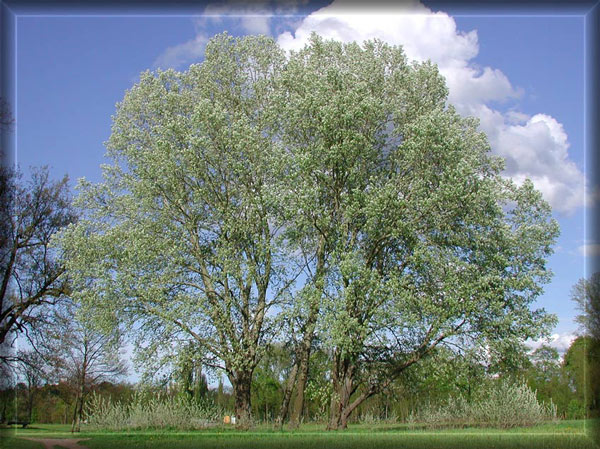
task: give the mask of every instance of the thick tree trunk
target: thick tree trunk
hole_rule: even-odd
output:
[[[356,392],[358,385],[355,385],[354,376],[356,369],[356,365],[349,359],[341,359],[334,353],[333,388],[333,393],[331,404],[330,419],[327,430],[347,429],[348,420],[354,410],[368,398],[385,390],[398,375],[405,369],[417,361],[420,357],[416,357],[398,367],[383,383],[366,385],[360,394],[354,396],[354,400],[350,401],[352,395]],[[387,402],[386,404],[386,419],[387,417]]]
[[[296,380],[298,369],[298,364],[299,363],[295,362],[289,375],[283,392],[283,396],[281,406],[278,415],[277,420],[277,424],[280,428],[287,417],[289,410],[289,405],[294,387]]]
[[[348,413],[348,406],[350,402],[350,398],[355,391],[354,380],[355,364],[347,357],[342,358],[337,352],[334,355],[333,371],[332,369],[333,393],[331,402],[329,423],[326,430],[335,430],[347,428],[347,423],[351,410]]]
[[[251,425],[251,385],[252,373],[243,372],[241,373],[237,373],[234,379],[232,379],[236,422],[236,428],[241,429],[248,429]]]

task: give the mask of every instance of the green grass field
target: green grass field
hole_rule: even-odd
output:
[[[323,425],[306,425],[294,432],[275,430],[267,426],[259,426],[246,433],[229,428],[217,428],[209,430],[189,432],[167,431],[153,432],[147,431],[115,432],[83,431],[75,438],[91,438],[81,443],[91,449],[134,448],[163,449],[228,448],[269,449],[274,448],[322,449],[363,448],[426,449],[515,448],[592,449],[598,447],[591,436],[590,429],[595,423],[580,421],[562,421],[529,428],[518,428],[506,430],[489,429],[413,430],[404,425],[352,425],[346,431],[330,432],[323,431]],[[23,437],[42,438],[70,438],[74,436],[69,431],[69,426],[34,424],[30,429],[0,429],[0,447],[8,449],[42,449],[42,444],[23,439]]]

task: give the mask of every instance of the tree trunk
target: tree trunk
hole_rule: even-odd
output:
[[[248,372],[237,373],[232,380],[233,387],[236,424],[236,428],[245,430],[249,428],[251,424],[251,386],[252,372]]]
[[[355,390],[354,381],[355,364],[347,357],[342,358],[337,352],[334,355],[334,360],[332,377],[333,385],[333,393],[331,401],[329,425],[328,423],[327,430],[335,430],[347,428],[347,421],[351,411],[348,413],[348,407],[351,397]]]
[[[28,396],[27,411],[27,420],[30,424],[32,421],[32,414],[33,410],[34,396],[35,392],[34,391],[30,391]]]
[[[75,404],[74,414],[72,428],[71,432],[80,432],[80,427],[82,418],[84,397],[83,394],[83,388],[79,391]]]
[[[281,427],[283,423],[287,417],[289,410],[289,405],[292,394],[296,380],[298,369],[298,364],[299,363],[295,362],[289,375],[286,384],[283,394],[282,403],[278,414],[277,421],[278,426]]]
[[[358,386],[354,384],[354,374],[356,367],[351,361],[345,361],[341,365],[342,369],[341,374],[334,375],[334,394],[332,397],[330,422],[328,426],[328,430],[334,430],[347,428],[348,419],[355,409],[363,403],[367,399],[374,395],[383,391],[391,384],[393,377],[389,377],[386,381],[381,384],[374,384],[366,385],[364,390],[350,402],[351,397],[356,391]],[[386,420],[387,418],[387,401],[386,403]]]
[[[79,415],[79,406],[81,398],[80,393],[79,391],[78,393],[75,402],[73,412],[72,427],[71,432],[79,432],[80,428]]]
[[[7,420],[6,415],[7,402],[8,402],[6,398],[3,398],[3,402],[2,411],[0,415],[0,423],[4,424]]]
[[[320,309],[321,298],[324,287],[325,257],[325,240],[323,236],[319,240],[317,252],[317,263],[314,281],[315,289],[315,294],[310,303],[309,312],[304,329],[303,338],[297,355],[298,367],[298,380],[296,386],[296,393],[290,417],[289,428],[298,428],[303,410],[305,395],[305,388],[308,380],[310,355],[313,338]]]
[[[312,342],[314,335],[315,326],[319,308],[317,307],[311,308],[311,315],[303,338],[298,356],[298,376],[296,384],[296,392],[288,426],[293,429],[298,428],[303,409],[305,394],[305,389],[308,379],[310,354]],[[314,314],[312,313],[314,309]]]
[[[87,368],[86,363],[88,359],[84,358],[84,365],[81,376],[80,383],[77,396],[75,403],[74,415],[73,420],[72,428],[71,432],[79,432],[82,417],[84,396],[85,394],[86,368]]]

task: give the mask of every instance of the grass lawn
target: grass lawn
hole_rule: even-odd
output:
[[[197,448],[248,449],[294,448],[303,449],[381,448],[392,449],[426,449],[515,448],[590,449],[599,448],[588,434],[592,423],[581,420],[549,423],[529,428],[518,428],[506,430],[488,429],[415,430],[403,425],[351,425],[346,431],[330,432],[323,431],[323,425],[305,425],[295,432],[275,430],[267,425],[257,426],[247,433],[228,428],[219,428],[203,431],[186,432],[172,431],[146,431],[112,432],[83,430],[79,434],[71,435],[69,426],[33,424],[31,428],[0,429],[0,447],[8,449],[41,449],[43,445],[19,437],[46,438],[91,438],[81,443],[91,449],[133,448],[164,449],[193,449]]]

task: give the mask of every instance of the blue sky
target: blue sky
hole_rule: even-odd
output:
[[[378,37],[391,43],[403,45],[409,57],[420,60],[431,58],[448,79],[451,100],[462,114],[479,116],[482,130],[488,133],[493,151],[507,158],[507,174],[519,181],[529,176],[553,207],[562,232],[550,262],[555,277],[537,304],[560,316],[555,344],[563,349],[577,329],[573,321],[576,312],[569,296],[572,285],[583,276],[586,263],[600,254],[598,242],[587,241],[584,234],[584,217],[594,206],[592,176],[584,174],[584,16],[557,15],[553,17],[504,13],[499,17],[490,12],[463,9],[454,17],[443,10],[412,3],[411,10],[359,11],[339,1],[278,5],[229,6],[203,5],[196,16],[93,17],[20,15],[17,19],[16,128],[17,162],[27,174],[28,166],[51,165],[51,174],[57,178],[68,172],[73,184],[81,176],[93,181],[101,181],[100,164],[105,163],[103,142],[108,139],[115,106],[144,70],[171,67],[182,70],[192,63],[201,61],[204,45],[210,36],[225,30],[235,35],[269,33],[287,50],[302,46],[313,29],[326,37],[346,40]]]

